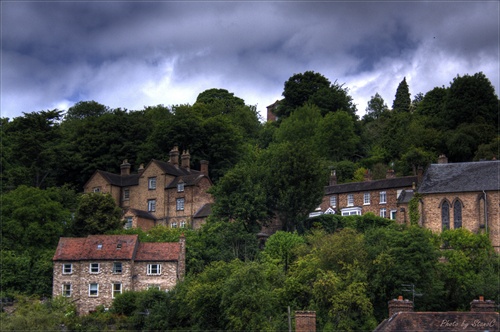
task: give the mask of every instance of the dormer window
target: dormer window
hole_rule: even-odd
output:
[[[102,244],[98,244],[97,246],[97,250],[101,250],[102,248]]]
[[[178,183],[177,186],[177,192],[184,192],[184,188],[185,184],[182,182],[183,183]]]
[[[118,250],[122,248],[122,243],[118,243],[116,247],[117,251]]]

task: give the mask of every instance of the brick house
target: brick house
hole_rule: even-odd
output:
[[[446,157],[441,156],[438,164],[432,164],[427,168],[418,192],[421,196],[419,207],[420,219],[420,225],[435,232],[440,232],[444,229],[453,229],[462,227],[476,233],[481,232],[487,232],[496,251],[500,252],[500,215],[499,211],[500,197],[500,160],[457,163],[447,163]]]
[[[179,152],[176,146],[170,152],[170,160],[166,162],[158,160],[152,160],[145,167],[141,165],[136,174],[131,174],[131,165],[125,160],[121,166],[121,173],[118,174],[97,170],[84,186],[84,193],[99,192],[111,194],[115,201],[123,210],[127,228],[134,227],[139,227],[146,230],[159,224],[172,227],[183,227],[190,226],[198,229],[210,212],[210,207],[213,202],[213,197],[206,191],[213,185],[208,175],[208,161],[201,161],[201,171],[190,169],[190,156],[188,151],[183,152],[180,158],[182,162],[179,166]]]
[[[169,243],[139,243],[137,235],[91,235],[85,238],[60,238],[57,249],[53,258],[53,296],[63,296],[72,298],[80,314],[85,314],[94,310],[98,305],[110,306],[115,296],[125,291],[136,291],[154,288],[167,291],[175,286],[178,280],[183,280],[185,273],[185,239],[182,235],[179,242]]]
[[[413,307],[413,302],[405,299],[401,296],[388,302],[389,310],[389,318],[380,323],[374,331],[394,332],[399,331],[499,331],[500,327],[500,317],[494,302],[481,297],[477,300],[471,302],[469,312],[414,312]]]
[[[403,223],[404,215],[398,212],[399,205],[398,199],[402,198],[401,194],[412,192],[418,183],[419,176],[395,177],[393,169],[387,171],[386,179],[376,180],[371,180],[368,172],[364,182],[357,182],[337,184],[335,171],[332,171],[329,186],[326,186],[324,196],[321,205],[310,216],[322,214],[341,214],[342,216],[355,215],[361,215],[370,212],[382,217],[393,219]]]

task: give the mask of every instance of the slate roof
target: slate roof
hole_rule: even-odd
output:
[[[85,238],[60,238],[59,243],[53,258],[54,261],[74,261],[97,260],[125,260],[148,261],[175,261],[179,259],[180,247],[180,243],[161,242],[157,243],[139,243],[137,234],[132,235],[90,235]]]
[[[414,195],[414,191],[412,190],[402,190],[402,191],[397,201],[398,204],[402,204],[409,203],[411,199],[412,199]]]
[[[168,243],[165,242],[161,243],[140,243],[138,248],[136,258],[135,256],[135,261],[178,261],[180,252],[180,243]]]
[[[175,176],[181,176],[193,174],[204,174],[198,170],[194,170],[190,168],[185,168],[177,166],[177,167],[167,162],[159,160],[154,159],[150,162],[153,162],[157,164],[161,169],[164,173],[169,174]]]
[[[212,203],[208,203],[204,205],[194,214],[193,218],[203,218],[209,216],[211,213],[211,209]]]
[[[179,176],[173,179],[170,183],[166,185],[166,189],[175,188],[176,188],[178,183],[183,182],[184,182],[185,186],[192,186],[199,182],[205,176],[202,172],[198,174],[193,174],[181,176]]]
[[[128,211],[132,212],[134,215],[142,218],[152,220],[156,220],[156,218],[154,215],[147,211],[131,208],[129,208]]]
[[[498,331],[500,327],[499,320],[499,312],[397,312],[389,318],[383,321],[374,331],[384,331],[388,332],[393,331],[473,331]]]
[[[445,193],[456,192],[487,191],[498,191],[500,188],[500,161],[482,161],[478,162],[455,163],[439,164],[431,164],[424,174],[421,185],[418,189],[418,193]]]
[[[138,185],[139,181],[139,174],[135,174],[125,175],[116,174],[104,171],[99,170],[95,172],[98,173],[104,177],[109,183],[115,186],[123,187],[132,186]]]
[[[370,181],[347,183],[334,185],[325,187],[325,195],[336,194],[354,192],[360,192],[376,190],[389,189],[395,189],[400,188],[411,187],[414,183],[416,184],[418,180],[418,176],[410,176],[406,177],[403,177],[386,179]]]

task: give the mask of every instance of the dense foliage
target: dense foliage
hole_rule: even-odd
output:
[[[412,214],[412,226],[400,226],[371,214],[347,217],[328,215],[308,219],[306,215],[320,204],[329,171],[335,168],[338,182],[360,181],[368,169],[375,178],[384,178],[387,169],[392,168],[399,175],[410,175],[446,154],[452,162],[499,158],[498,99],[490,82],[482,73],[455,77],[448,87],[437,87],[426,93],[417,93],[412,101],[407,80],[400,82],[391,110],[377,92],[368,103],[365,116],[359,119],[347,88],[311,71],[293,75],[284,85],[283,99],[277,109],[279,120],[274,123],[261,123],[255,107],[225,89],[211,89],[200,93],[194,105],[150,106],[140,110],[111,109],[94,101],[81,101],[66,111],[54,110],[26,113],[13,119],[1,118],[1,267],[0,289],[2,297],[17,298],[15,314],[0,314],[2,329],[9,330],[143,330],[287,330],[287,310],[317,310],[319,328],[333,330],[371,330],[387,315],[387,300],[400,295],[414,299],[416,310],[466,310],[469,302],[480,294],[499,303],[499,256],[493,252],[488,236],[460,229],[436,235],[417,226]],[[187,243],[187,278],[169,292],[126,292],[117,298],[109,312],[101,308],[96,313],[83,317],[76,316],[72,305],[63,299],[39,301],[36,296],[51,296],[52,259],[59,237],[102,233],[136,233],[142,241],[177,241],[183,232]],[[209,221],[199,230],[156,227],[148,231],[122,229],[118,210],[108,195],[76,195],[96,169],[119,173],[120,162],[126,158],[136,168],[153,158],[167,160],[169,152],[174,145],[190,152],[194,168],[199,168],[199,160],[207,160],[214,185],[210,190],[216,201]],[[284,228],[269,238],[264,248],[259,248],[257,232],[277,218]]]

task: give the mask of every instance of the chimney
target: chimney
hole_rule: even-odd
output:
[[[364,176],[364,181],[370,181],[372,180],[372,176],[370,170],[366,170]]]
[[[331,173],[329,183],[330,186],[336,185],[337,183],[336,170],[332,170]]]
[[[183,280],[185,275],[185,269],[186,249],[186,240],[184,234],[185,233],[182,233],[179,240],[180,248],[178,264],[178,276],[179,280]]]
[[[186,150],[185,152],[184,150],[181,156],[181,167],[189,170],[190,166],[190,157],[189,150]]]
[[[178,147],[176,146],[175,145],[171,151],[170,150],[169,157],[170,157],[169,162],[172,165],[176,167],[178,167],[179,163],[179,156]]]
[[[144,171],[144,164],[140,164],[139,168],[138,169],[138,174],[141,175]]]
[[[208,177],[209,175],[209,171],[208,167],[209,165],[209,161],[205,160],[201,160],[200,163],[200,170],[204,175]]]
[[[479,296],[479,299],[476,299],[471,302],[470,305],[471,312],[495,312],[496,310],[495,302],[491,300],[487,300],[485,301],[483,296]]]
[[[127,159],[125,159],[121,165],[120,167],[121,169],[121,175],[130,175],[131,164],[129,164]]]
[[[389,317],[392,317],[395,313],[402,312],[413,312],[413,302],[408,300],[404,300],[402,296],[399,296],[398,299],[394,299],[390,301],[388,301]]]
[[[295,314],[295,328],[296,332],[315,332],[316,330],[316,312],[314,311],[296,311]]]
[[[395,171],[392,169],[388,169],[386,173],[386,179],[390,179],[395,178]]]
[[[448,162],[448,158],[443,154],[441,154],[438,158],[438,164],[447,164]]]
[[[417,185],[420,185],[422,181],[423,177],[423,168],[422,166],[418,166],[417,171]]]

